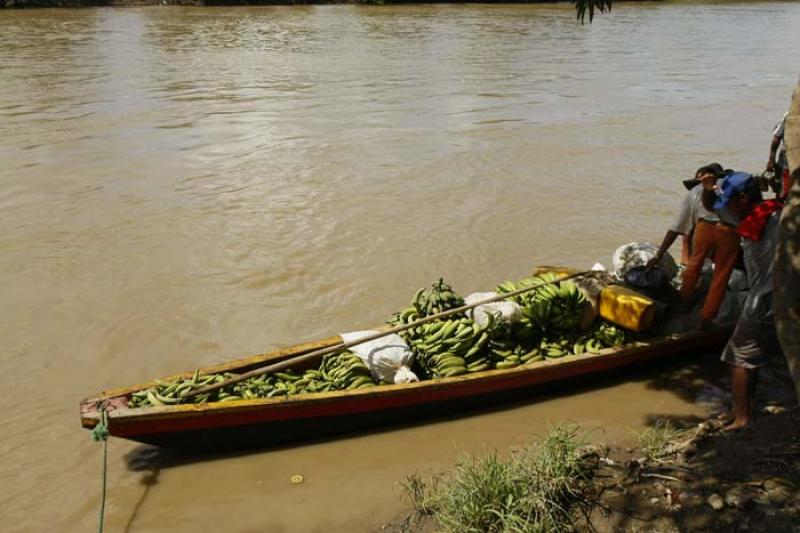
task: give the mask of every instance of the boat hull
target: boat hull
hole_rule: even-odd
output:
[[[302,440],[313,440],[372,427],[396,426],[477,407],[485,408],[499,401],[527,396],[552,384],[605,374],[660,359],[668,360],[691,354],[720,348],[730,334],[730,328],[720,330],[676,335],[588,355],[570,356],[506,370],[494,370],[444,379],[397,385],[386,385],[357,390],[221,403],[197,404],[129,409],[125,406],[128,393],[149,386],[144,384],[107,393],[96,398],[85,400],[81,405],[82,423],[87,429],[95,426],[99,417],[98,410],[103,404],[109,412],[110,435],[155,445],[193,450],[260,447]],[[258,357],[265,361],[275,361],[337,342],[335,338],[308,345],[303,345]],[[224,367],[242,369],[257,363],[250,358]],[[219,371],[220,366],[205,371]]]

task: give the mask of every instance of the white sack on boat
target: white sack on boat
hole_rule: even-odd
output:
[[[499,315],[506,323],[513,323],[518,321],[522,315],[520,306],[516,302],[509,300],[504,300],[491,303],[480,305],[468,311],[467,314],[477,323],[481,326],[485,326],[488,322],[488,314],[492,314]],[[465,299],[465,303],[468,305],[497,296],[497,292],[478,292],[468,295]]]
[[[375,379],[389,383],[404,383],[420,381],[410,368],[413,362],[413,354],[410,348],[398,334],[391,334],[380,338],[350,347],[350,351],[358,355],[369,369]],[[339,334],[343,341],[347,343],[379,333],[378,331],[358,331]]]
[[[649,242],[632,242],[617,248],[613,255],[612,259],[614,274],[619,280],[624,280],[628,270],[634,267],[643,266],[651,259],[656,256],[659,247]],[[662,257],[658,265],[668,279],[674,278],[678,271],[678,267],[671,255],[667,252]]]

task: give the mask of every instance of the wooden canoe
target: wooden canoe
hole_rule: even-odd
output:
[[[616,369],[658,359],[668,359],[721,347],[732,331],[727,327],[711,331],[676,334],[631,343],[594,354],[572,355],[505,370],[490,370],[448,378],[405,384],[382,385],[364,389],[215,403],[127,408],[128,396],[133,392],[154,386],[155,381],[108,391],[82,401],[80,407],[82,426],[90,430],[98,423],[100,406],[105,405],[108,413],[110,435],[155,445],[191,449],[210,449],[256,447],[298,440],[316,439],[376,425],[398,424],[467,407],[484,406],[500,398],[530,393],[533,389],[555,382],[589,375],[594,376]],[[202,369],[202,373],[241,372],[340,343],[338,336]],[[192,377],[192,371],[165,379]]]

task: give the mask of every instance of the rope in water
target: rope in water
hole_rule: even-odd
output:
[[[108,426],[108,417],[105,405],[102,405],[99,410],[100,418],[99,422],[91,432],[92,438],[95,442],[103,441],[103,450],[101,482],[102,489],[101,492],[101,502],[99,514],[98,529],[98,533],[102,533],[104,529],[104,519],[106,498],[107,476],[107,445],[109,433]]]

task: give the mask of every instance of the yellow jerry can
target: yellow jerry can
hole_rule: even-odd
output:
[[[633,290],[621,285],[609,285],[600,291],[599,306],[599,315],[603,318],[626,329],[636,332],[640,332],[649,328],[653,321],[656,311],[656,306],[653,300]]]

